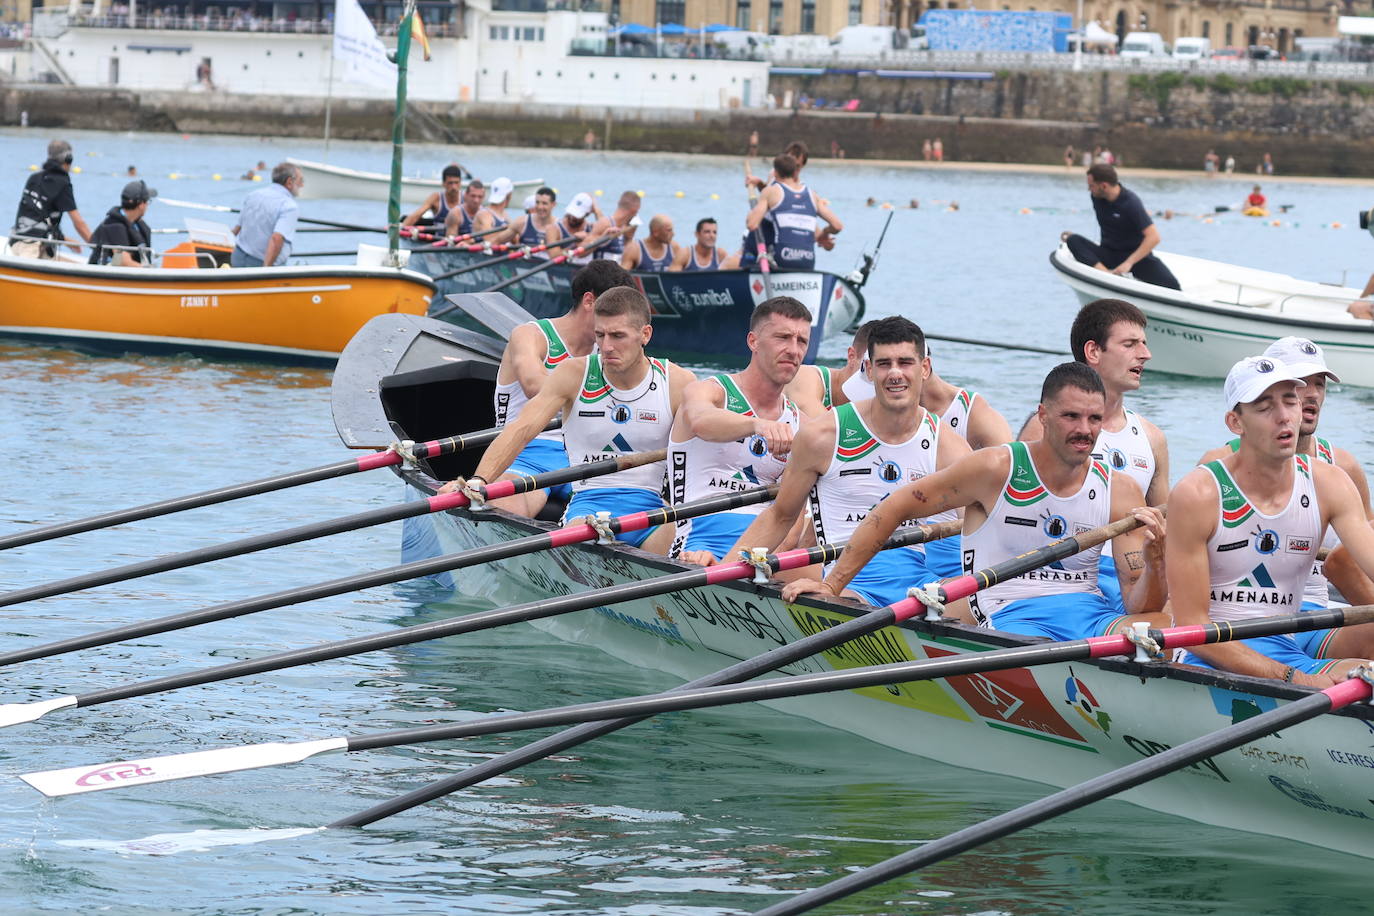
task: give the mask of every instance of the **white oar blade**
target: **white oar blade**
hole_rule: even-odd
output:
[[[299,762],[317,754],[347,748],[347,738],[333,738],[307,742],[271,743],[101,764],[24,774],[19,777],[46,796],[56,797],[149,784]]]
[[[297,838],[322,831],[324,827],[300,828],[216,830],[203,829],[187,833],[154,835],[142,839],[122,841],[86,840],[58,840],[57,845],[139,855],[170,855],[179,853],[204,851],[216,847],[245,845],[263,842]]]
[[[0,705],[0,728],[8,727],[14,725],[34,721],[54,710],[75,706],[77,702],[76,696],[64,696],[50,700],[38,702]]]

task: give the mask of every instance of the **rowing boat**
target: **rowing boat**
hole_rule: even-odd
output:
[[[770,702],[779,709],[923,758],[1061,787],[1080,782],[1308,694],[1277,681],[1226,675],[1186,666],[1105,658]],[[1361,705],[1294,727],[1194,765],[1121,797],[1145,808],[1237,830],[1279,836],[1374,858],[1370,778],[1374,711]],[[334,377],[334,418],[342,440],[354,448],[387,443],[396,430],[417,440],[444,424],[476,429],[488,424],[495,367],[488,339],[426,318],[386,316],[372,320],[346,348]],[[560,638],[591,646],[631,664],[691,678],[842,623],[864,612],[856,603],[805,599],[789,605],[773,587],[731,581],[534,624]],[[505,561],[461,573],[462,592],[508,605],[648,578],[684,568],[669,560],[622,545],[583,544]],[[791,674],[972,653],[1031,642],[1016,636],[950,623],[915,620],[882,630],[784,669]],[[412,522],[426,529],[407,533],[411,545],[427,540],[441,552],[469,549],[548,530],[549,525],[501,512],[456,510]],[[443,480],[471,470],[479,455],[467,453],[396,471],[409,486],[427,495]],[[818,731],[817,741],[844,739]]]
[[[423,314],[434,296],[434,284],[423,274],[395,268],[317,265],[223,270],[191,267],[137,268],[91,265],[77,262],[14,257],[0,242],[0,336],[30,342],[61,345],[98,353],[191,353],[299,364],[332,364],[354,333],[372,316],[389,313]],[[193,255],[182,255],[183,262],[194,264]]]
[[[860,277],[844,277],[824,271],[773,272],[770,277],[746,270],[633,272],[636,285],[643,291],[653,310],[653,350],[661,355],[710,364],[742,364],[750,357],[745,342],[750,314],[755,306],[773,296],[791,296],[806,305],[813,315],[811,341],[807,359],[814,360],[823,337],[851,332],[866,310]],[[503,291],[536,318],[549,318],[564,314],[569,307],[571,279],[578,267],[564,262],[530,275]],[[534,258],[506,261],[435,281],[441,298],[447,295],[476,292],[491,288],[547,262]],[[439,274],[493,259],[479,252],[449,251],[412,251],[408,266],[437,279]]]
[[[339,198],[376,201],[388,201],[390,191],[390,175],[288,157],[287,161],[299,168],[306,180],[299,196],[303,199],[335,199]],[[437,178],[402,177],[401,182],[401,200],[402,204],[419,205],[431,194],[442,190],[442,182]],[[516,204],[544,184],[542,178],[515,181],[511,200]]]
[[[1083,304],[1101,298],[1121,298],[1138,306],[1149,318],[1150,369],[1182,375],[1215,378],[1223,377],[1236,361],[1261,352],[1276,338],[1293,335],[1312,339],[1322,347],[1329,365],[1347,384],[1374,388],[1374,328],[1368,320],[1354,318],[1345,311],[1348,304],[1360,296],[1359,290],[1299,279],[1288,275],[1155,250],[1183,287],[1177,291],[1102,271],[1076,261],[1065,245],[1050,254],[1051,264]]]

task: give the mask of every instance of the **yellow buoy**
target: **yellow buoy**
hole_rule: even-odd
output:
[[[82,168],[78,165],[73,165],[71,171],[74,173],[82,173]]]
[[[215,173],[211,176],[213,181],[218,181],[222,180],[222,176],[218,173]]]
[[[646,192],[643,190],[638,190],[635,192],[640,198],[644,197]]]
[[[38,171],[38,165],[34,164],[30,164],[29,166],[29,170],[32,171]]]
[[[597,189],[593,192],[596,197],[603,197],[603,189]]]
[[[677,198],[684,198],[685,194],[683,191],[679,190],[674,192],[674,196]]]
[[[173,172],[168,175],[170,180],[177,180],[180,176],[178,172]]]
[[[259,183],[262,179],[260,175],[254,173],[251,180]]]
[[[711,200],[719,200],[719,194],[714,192],[709,195]]]

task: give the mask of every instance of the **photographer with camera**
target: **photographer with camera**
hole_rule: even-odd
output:
[[[1371,276],[1360,294],[1360,298],[1350,303],[1347,308],[1347,312],[1354,317],[1369,320],[1374,320],[1374,301],[1370,301],[1374,293],[1374,275]],[[1359,217],[1359,226],[1374,236],[1374,207],[1369,210],[1360,212]]]

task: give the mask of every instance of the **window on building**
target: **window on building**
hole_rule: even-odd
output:
[[[536,41],[536,29],[533,27],[525,27],[523,30],[523,39],[526,41]]]
[[[1225,27],[1225,45],[1229,47],[1233,45],[1233,30],[1234,26],[1233,23],[1227,23]]]
[[[685,24],[685,0],[657,0],[656,9],[657,21],[661,24],[676,24],[681,25]]]
[[[848,25],[857,25],[862,23],[862,0],[849,0]]]
[[[498,40],[498,27],[493,25],[489,27],[489,36],[491,40]]]
[[[768,30],[769,34],[780,34],[782,30],[783,10],[783,0],[769,0],[768,25]]]
[[[749,31],[752,27],[751,18],[751,4],[750,0],[738,0],[736,8],[736,16],[735,27]]]
[[[801,9],[801,15],[799,27],[799,31],[804,34],[811,34],[815,32],[816,9],[815,0],[802,0]]]
[[[1210,20],[1204,20],[1202,24],[1202,30],[1201,37],[1210,38],[1211,24]]]

